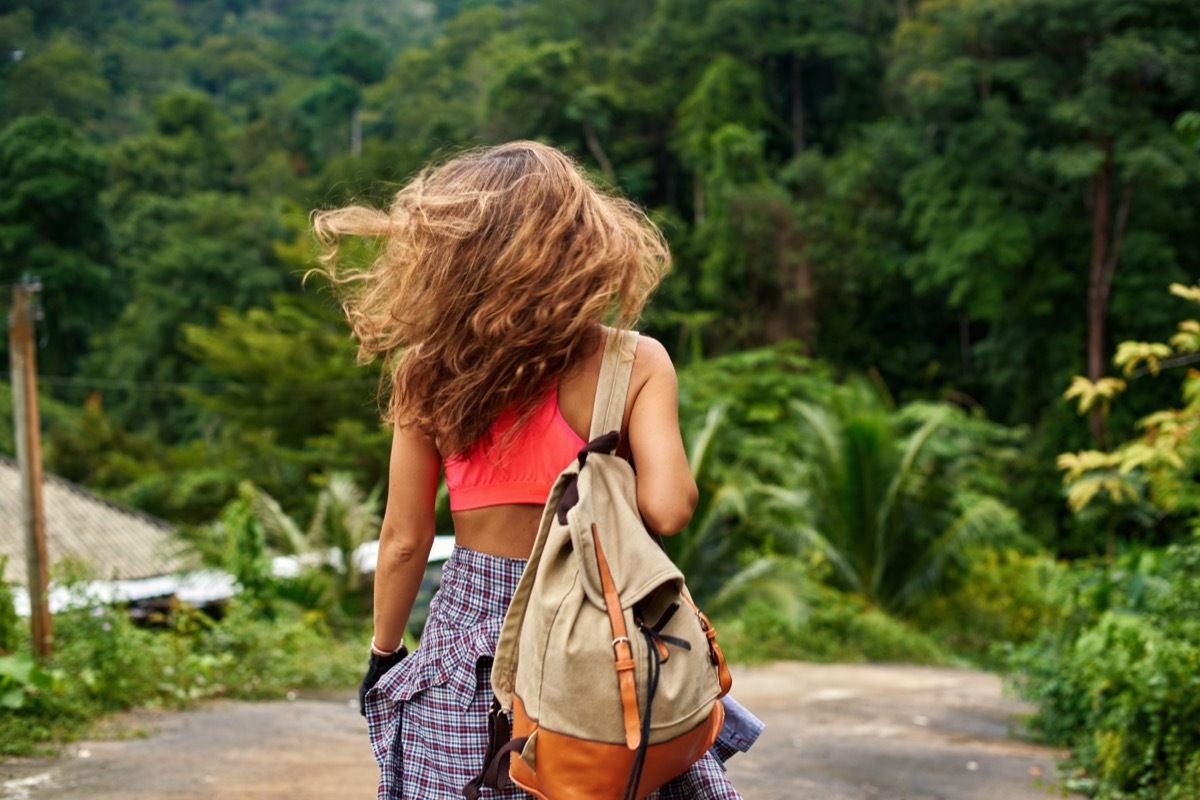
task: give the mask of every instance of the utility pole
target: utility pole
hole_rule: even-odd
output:
[[[41,289],[40,283],[26,279],[14,287],[9,323],[11,372],[14,401],[15,437],[21,484],[23,528],[26,532],[26,554],[31,627],[33,651],[39,660],[45,661],[52,652],[53,638],[47,595],[48,571],[42,486],[43,482],[39,411],[37,397],[37,376],[31,304],[32,295]]]

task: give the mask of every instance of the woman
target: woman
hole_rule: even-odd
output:
[[[536,536],[542,509],[556,476],[585,444],[609,316],[622,328],[633,323],[670,263],[663,237],[634,204],[600,193],[564,154],[534,142],[518,142],[461,156],[423,174],[400,191],[388,212],[356,207],[318,213],[313,225],[326,250],[326,273],[348,293],[344,305],[365,362],[383,355],[391,373],[387,418],[395,422],[387,503],[379,544],[371,663],[361,693],[381,771],[379,798],[459,799],[484,758],[491,660],[502,620]],[[622,453],[637,464],[637,503],[648,528],[664,536],[679,532],[689,521],[698,495],[678,428],[676,375],[665,349],[650,338],[640,337],[624,411]],[[409,656],[401,641],[435,535],[435,494],[444,467],[457,543],[433,602],[419,648]],[[661,798],[737,798],[718,760],[711,753],[657,794]],[[338,240],[347,234],[381,239],[381,254],[369,268],[355,271],[338,265]],[[527,797],[512,785],[503,792],[485,791],[484,797]]]

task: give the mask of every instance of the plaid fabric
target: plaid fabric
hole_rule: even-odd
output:
[[[694,764],[684,773],[650,795],[646,800],[742,800],[728,778],[723,764],[711,749],[704,757]]]
[[[493,697],[490,682],[491,660],[507,606],[520,580],[526,561],[492,556],[457,547],[443,568],[441,587],[433,600],[419,647],[379,681],[366,695],[365,707],[372,748],[382,771],[377,800],[461,800],[463,787],[480,772],[487,743],[487,713]],[[650,797],[654,800],[738,800],[718,758],[710,754]],[[487,800],[533,798],[512,784],[502,792],[484,788],[481,796]]]

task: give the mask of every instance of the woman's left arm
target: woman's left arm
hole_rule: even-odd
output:
[[[374,587],[374,642],[377,649],[386,652],[399,648],[424,574],[435,533],[435,499],[441,467],[441,457],[430,438],[415,427],[397,424],[393,439],[389,469],[388,496],[381,530]]]

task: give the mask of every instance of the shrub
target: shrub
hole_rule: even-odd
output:
[[[182,707],[207,697],[276,698],[304,688],[348,689],[357,683],[364,665],[365,639],[335,640],[321,615],[280,606],[272,619],[262,619],[254,602],[233,602],[220,622],[186,606],[177,609],[156,628],[136,627],[121,608],[98,606],[56,615],[56,650],[48,670],[28,669],[28,656],[11,656],[0,664],[0,696],[11,699],[0,719],[0,755],[26,755],[47,751],[43,744],[66,741],[86,734],[92,721],[106,713],[139,705]]]
[[[11,585],[3,579],[7,560],[7,556],[0,556],[0,655],[17,650],[20,622],[15,609],[15,599]]]
[[[1200,797],[1200,728],[1196,722],[1200,717],[1200,541],[1163,551],[1126,557],[1112,569],[1079,584],[1073,613],[1058,629],[1047,632],[1017,652],[1015,663],[1022,675],[1016,683],[1022,694],[1040,706],[1032,724],[1048,741],[1071,748],[1075,760],[1094,781],[1095,794],[1104,800]]]
[[[1028,554],[1012,548],[1000,550],[979,548],[967,554],[968,567],[947,592],[929,597],[917,606],[910,618],[917,626],[941,642],[953,652],[989,668],[1003,667],[1012,646],[1030,642],[1043,630],[1057,626],[1065,613],[1071,578],[1069,568],[1045,554]]]
[[[931,664],[948,663],[952,660],[933,640],[902,622],[867,604],[864,600],[824,587],[815,587],[808,603],[809,613],[800,621],[782,611],[777,605],[755,600],[747,603],[736,616],[716,621],[721,644],[732,660],[743,662],[758,662],[776,659],[798,659],[818,661],[880,661]]]

